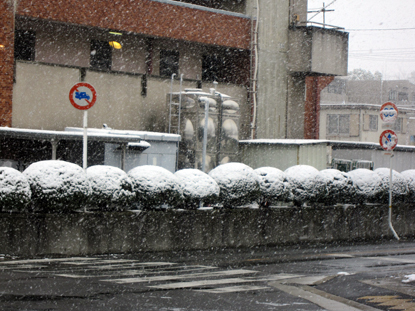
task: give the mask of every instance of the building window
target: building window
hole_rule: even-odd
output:
[[[377,131],[378,129],[378,116],[376,115],[369,115],[369,130],[372,131]]]
[[[398,101],[408,101],[409,98],[408,93],[404,92],[399,92],[398,95]]]
[[[101,70],[111,70],[112,58],[112,49],[108,42],[106,41],[93,40],[91,41],[91,45],[90,64],[91,68]]]
[[[16,30],[15,33],[15,38],[14,55],[15,59],[19,60],[34,61],[35,59],[35,43],[36,39],[35,32],[31,31],[21,30]]]
[[[391,90],[389,93],[389,100],[396,100],[397,96],[397,91]]]
[[[349,134],[350,122],[350,116],[348,115],[329,115],[327,116],[328,120],[327,119],[328,127],[328,135],[347,135]]]
[[[172,73],[178,75],[179,73],[179,53],[178,51],[168,50],[161,50],[160,53],[160,76],[167,77],[171,77]]]

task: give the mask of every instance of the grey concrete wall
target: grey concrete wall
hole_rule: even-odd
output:
[[[243,209],[182,211],[178,210],[131,212],[58,214],[34,214],[0,213],[0,248],[3,254],[26,256],[45,255],[86,255],[112,253],[126,253],[156,251],[171,251],[242,247],[246,248],[263,245],[267,246],[290,244],[324,242],[349,242],[359,240],[376,240],[393,237],[388,227],[388,207],[384,205],[369,205],[365,206],[335,206],[300,208]],[[398,235],[402,238],[415,236],[415,210],[412,206],[400,205],[393,208],[393,223]]]

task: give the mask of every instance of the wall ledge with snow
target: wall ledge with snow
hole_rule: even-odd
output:
[[[258,209],[237,208],[233,209],[204,209],[184,211],[172,209],[161,211],[133,211],[100,213],[86,212],[60,214],[26,213],[0,213],[0,248],[3,254],[19,256],[62,255],[87,255],[117,253],[133,253],[159,251],[172,251],[235,248],[248,248],[258,246],[272,246],[303,243],[340,243],[358,241],[367,241],[394,238],[388,227],[388,205],[366,205],[358,206],[350,205],[322,206],[306,208],[282,207],[278,208]],[[401,205],[393,206],[393,224],[399,236],[403,239],[411,239],[415,237],[415,210],[413,205]]]

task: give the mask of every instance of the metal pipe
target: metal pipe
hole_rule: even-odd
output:
[[[52,152],[52,160],[56,160],[57,156],[57,149],[58,141],[54,139],[51,140]]]
[[[171,133],[171,111],[173,91],[173,84],[174,78],[176,75],[174,72],[171,76],[170,94],[169,113],[169,128],[168,133]]]
[[[393,177],[392,170],[392,159],[393,155],[391,155],[390,158],[390,169],[389,188],[389,212],[388,219],[389,227],[391,230],[394,236],[397,240],[401,240],[400,239],[393,227],[392,222],[392,175]]]
[[[205,120],[203,136],[203,141],[202,160],[202,171],[205,172],[206,172],[206,160],[207,146],[208,126],[209,106],[209,100],[206,98],[201,98],[200,100],[204,102],[205,106]]]

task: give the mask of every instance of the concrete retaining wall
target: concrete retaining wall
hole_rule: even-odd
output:
[[[178,210],[99,213],[47,214],[0,213],[0,249],[3,254],[27,256],[60,254],[65,255],[86,255],[112,253],[126,253],[152,251],[172,251],[217,248],[250,247],[261,245],[278,245],[311,242],[335,242],[362,240],[374,240],[393,237],[388,227],[388,207],[383,205],[364,205],[366,206],[292,208],[209,210],[183,211]],[[401,205],[393,208],[393,224],[399,236],[408,238],[415,236],[415,212],[412,206]]]

